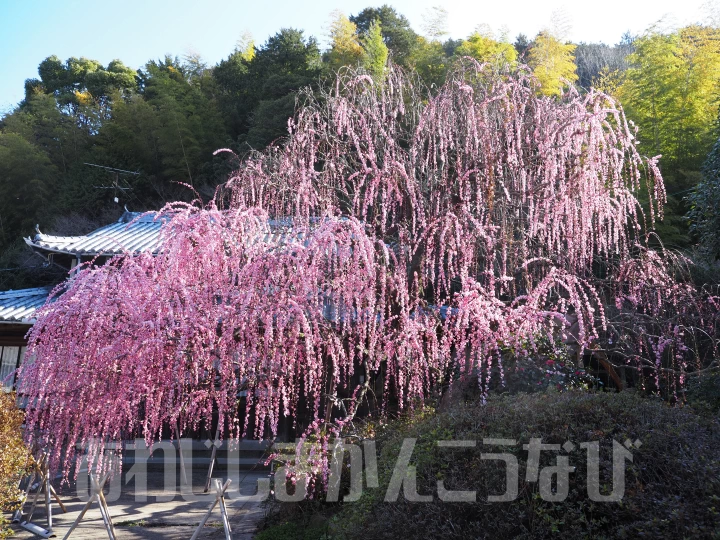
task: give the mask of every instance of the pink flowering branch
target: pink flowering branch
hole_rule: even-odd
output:
[[[172,204],[163,209],[161,248],[156,256],[124,254],[102,267],[87,266],[79,271],[56,301],[43,307],[29,336],[29,353],[38,359],[24,368],[22,391],[29,397],[28,433],[52,451],[53,463],[69,470],[76,446],[142,433],[151,445],[167,426],[196,427],[218,411],[223,437],[275,437],[281,417],[303,420],[303,436],[318,442],[318,470],[327,472],[326,446],[331,437],[342,437],[363,405],[377,412],[411,407],[446,388],[455,376],[476,376],[485,390],[493,370],[503,375],[502,357],[508,350],[530,354],[542,338],[552,344],[574,341],[581,350],[621,333],[641,357],[652,357],[654,373],[661,373],[668,353],[685,369],[694,327],[717,324],[716,319],[700,321],[689,312],[708,313],[697,293],[671,270],[671,256],[646,247],[655,218],[661,217],[666,195],[656,161],[641,158],[621,107],[608,96],[594,90],[582,95],[573,89],[559,98],[538,97],[533,77],[526,68],[498,70],[466,59],[435,95],[429,96],[399,68],[390,67],[385,81],[370,83],[364,74],[345,73],[321,96],[306,94],[284,144],[248,158],[229,180],[230,205]],[[647,316],[651,319],[628,338],[622,326]],[[641,188],[650,194],[646,215],[637,197]],[[680,318],[672,327],[665,315],[671,307]],[[101,455],[101,445],[91,446],[90,455]]]

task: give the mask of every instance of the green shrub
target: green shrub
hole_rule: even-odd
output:
[[[720,369],[695,376],[689,377],[686,386],[686,398],[689,404],[697,411],[715,418],[720,412]]]
[[[344,504],[330,521],[331,538],[631,538],[717,538],[720,531],[720,430],[717,420],[702,419],[690,408],[671,407],[658,399],[644,398],[634,393],[592,393],[571,391],[489,397],[487,405],[460,403],[438,414],[419,414],[416,419],[393,422],[378,438],[380,489],[365,489],[360,502]],[[543,452],[541,466],[555,463],[556,455],[567,455],[578,470],[570,474],[569,496],[562,502],[543,502],[536,483],[524,482],[527,452],[521,448],[532,437],[542,437],[544,443],[576,442],[576,448],[568,453]],[[587,495],[585,450],[578,447],[578,442],[601,441],[601,491],[607,494],[612,486],[612,440],[622,442],[628,439],[641,441],[641,447],[633,450],[633,463],[626,462],[625,493],[621,502],[592,502]],[[412,463],[417,466],[418,493],[435,495],[433,503],[411,503],[401,496],[395,504],[383,501],[402,442],[405,437],[417,438]],[[519,495],[514,502],[486,503],[487,495],[505,492],[505,469],[497,460],[480,460],[480,452],[499,451],[482,446],[483,437],[517,439],[518,445],[510,448],[520,463]],[[477,503],[443,503],[437,498],[436,482],[442,478],[447,489],[477,491]],[[436,440],[478,440],[477,447],[452,450],[437,447]]]

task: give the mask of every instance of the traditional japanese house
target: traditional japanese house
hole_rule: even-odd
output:
[[[99,265],[116,254],[127,252],[136,253],[150,250],[156,252],[162,220],[155,220],[155,214],[143,214],[126,211],[116,222],[82,236],[56,236],[44,234],[38,231],[34,236],[25,239],[26,243],[37,253],[52,263],[69,272],[79,264],[93,260]],[[26,335],[33,324],[35,311],[44,305],[53,287],[44,287],[0,292],[0,380],[3,391],[10,391],[17,382],[14,373],[24,360],[27,342]]]

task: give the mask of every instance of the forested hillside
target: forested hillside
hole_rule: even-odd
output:
[[[309,87],[317,91],[334,79],[334,73],[346,66],[362,66],[370,75],[380,75],[390,62],[417,73],[427,94],[438,90],[454,61],[465,55],[493,64],[529,65],[541,84],[538,91],[554,100],[572,84],[583,92],[593,86],[619,99],[631,121],[637,125],[640,150],[648,156],[662,155],[660,162],[669,197],[665,220],[659,227],[660,238],[669,247],[686,248],[700,241],[711,260],[717,254],[707,225],[717,219],[717,168],[703,165],[717,138],[718,99],[720,92],[720,29],[710,24],[667,30],[652,27],[640,36],[624,35],[617,44],[566,42],[559,33],[547,29],[533,37],[498,35],[482,25],[464,40],[448,39],[443,9],[437,9],[422,29],[412,29],[407,19],[390,6],[366,9],[349,16],[333,13],[328,50],[322,50],[317,39],[298,29],[282,28],[264,43],[256,43],[246,33],[224,60],[211,67],[196,55],[151,59],[137,71],[123,63],[121,44],[117,52],[119,59],[104,65],[90,58],[48,56],[38,67],[38,78],[26,81],[24,99],[0,121],[0,289],[41,284],[58,278],[26,251],[21,238],[32,234],[37,224],[43,232],[80,235],[119,216],[126,204],[131,210],[156,209],[166,201],[196,198],[195,191],[208,200],[236,166],[229,154],[213,155],[217,148],[230,148],[241,158],[251,151],[262,150],[287,134],[288,118],[294,114],[299,89]],[[135,173],[114,172],[87,164],[101,165]]]

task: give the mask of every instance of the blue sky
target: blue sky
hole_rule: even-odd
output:
[[[284,27],[301,28],[324,43],[330,13],[337,8],[350,15],[368,6],[379,5],[385,2],[322,0],[307,2],[296,1],[178,0],[169,1],[139,0],[84,2],[77,0],[0,0],[0,113],[5,112],[22,99],[24,79],[37,76],[37,65],[52,53],[63,59],[84,56],[106,63],[115,58],[136,69],[150,60],[163,57],[167,53],[180,56],[191,50],[198,52],[210,65],[229,55],[241,33],[249,29],[259,44]],[[704,17],[706,0],[654,0],[604,0],[600,2],[547,2],[523,0],[496,1],[475,1],[447,0],[441,3],[449,13],[448,25],[452,38],[467,37],[478,25],[485,24],[498,32],[505,30],[512,40],[520,32],[532,37],[541,29],[550,26],[553,12],[560,12],[567,25],[569,39],[615,43],[625,31],[640,33],[664,16],[667,24],[682,24],[699,21]],[[420,32],[424,14],[439,0],[399,0],[389,3],[408,18],[415,29]]]

